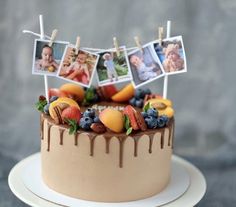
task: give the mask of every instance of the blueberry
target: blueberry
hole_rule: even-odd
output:
[[[141,113],[143,117],[144,118],[148,117],[148,114],[145,112],[141,112]]]
[[[95,102],[99,102],[99,98],[98,94],[94,94],[94,96],[92,102],[97,103]]]
[[[51,96],[50,100],[48,101],[51,103],[57,100],[59,98],[56,96]]]
[[[92,125],[93,121],[93,119],[89,117],[82,117],[80,120],[79,126],[83,129],[85,130],[89,130],[91,125]]]
[[[165,118],[164,118],[161,116],[157,118],[157,127],[160,128],[164,127],[166,125]]]
[[[133,106],[135,106],[136,100],[136,98],[134,96],[133,98],[129,100],[129,104]]]
[[[156,118],[152,116],[147,116],[145,119],[145,123],[146,121],[147,126],[149,129],[153,129],[157,127],[157,118]]]
[[[142,108],[143,106],[143,99],[136,99],[135,104],[136,107]]]
[[[84,112],[83,116],[86,117],[94,118],[95,116],[95,109],[91,108],[89,108]]]
[[[95,118],[93,120],[94,123],[101,123],[101,122],[98,116],[95,116]]]
[[[50,104],[49,103],[45,105],[44,108],[44,113],[48,115],[49,115],[49,108]]]
[[[150,95],[151,94],[151,90],[148,88],[144,88],[146,89],[143,89],[145,95]]]
[[[159,116],[163,119],[164,119],[165,124],[167,124],[169,120],[169,118],[165,115],[161,115],[163,116]]]
[[[134,97],[137,99],[143,99],[145,96],[145,94],[143,90],[141,89],[137,89],[135,92]]]
[[[156,118],[158,117],[158,111],[154,108],[150,108],[147,110],[147,114],[150,116],[152,116]]]

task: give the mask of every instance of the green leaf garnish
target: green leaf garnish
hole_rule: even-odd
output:
[[[38,111],[43,112],[44,110],[44,106],[47,105],[47,100],[40,100],[34,104],[36,105],[35,106]]]
[[[128,130],[130,127],[130,121],[128,116],[126,114],[124,117],[124,125],[126,130]]]
[[[87,106],[85,105],[89,105],[94,99],[95,95],[95,90],[92,86],[92,88],[88,88],[85,93],[85,94],[82,105]]]
[[[128,135],[132,132],[133,128],[131,127],[127,129],[129,130],[126,131],[126,135]]]
[[[69,130],[69,134],[76,134],[76,133],[78,129],[78,125],[76,121],[77,120],[69,119],[65,119],[66,123],[70,126]]]
[[[149,111],[147,110],[151,108],[151,105],[149,101],[144,107],[143,111],[145,112]]]
[[[126,115],[124,115],[124,124],[126,131],[126,135],[129,135],[132,131],[133,129],[130,125],[130,120],[128,116]]]

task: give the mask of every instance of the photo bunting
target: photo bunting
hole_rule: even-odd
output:
[[[58,71],[59,66],[62,59],[63,53],[65,49],[68,42],[58,41],[54,41],[52,45],[53,46],[49,46],[50,41],[48,40],[44,40],[36,39],[34,45],[33,61],[32,70],[32,74],[41,75],[56,76]]]

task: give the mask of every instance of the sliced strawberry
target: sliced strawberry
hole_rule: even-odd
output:
[[[132,130],[136,130],[140,129],[136,120],[135,113],[134,114],[135,110],[131,105],[127,105],[124,109],[123,114],[128,116],[128,117],[130,121],[131,127],[134,129]]]

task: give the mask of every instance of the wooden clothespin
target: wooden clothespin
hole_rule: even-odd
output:
[[[75,48],[76,50],[75,51],[75,55],[77,55],[79,51],[80,45],[80,36],[77,36]]]
[[[142,46],[140,42],[140,40],[138,36],[135,36],[134,39],[137,46],[140,50],[142,53],[143,51],[143,50]]]
[[[56,37],[58,30],[56,29],[52,31],[52,33],[49,44],[48,44],[51,48]]]
[[[114,46],[116,49],[116,53],[118,57],[120,56],[120,52],[117,39],[116,37],[113,37],[113,42]]]
[[[162,46],[163,35],[164,33],[164,28],[162,27],[158,27],[158,38],[160,46]]]

